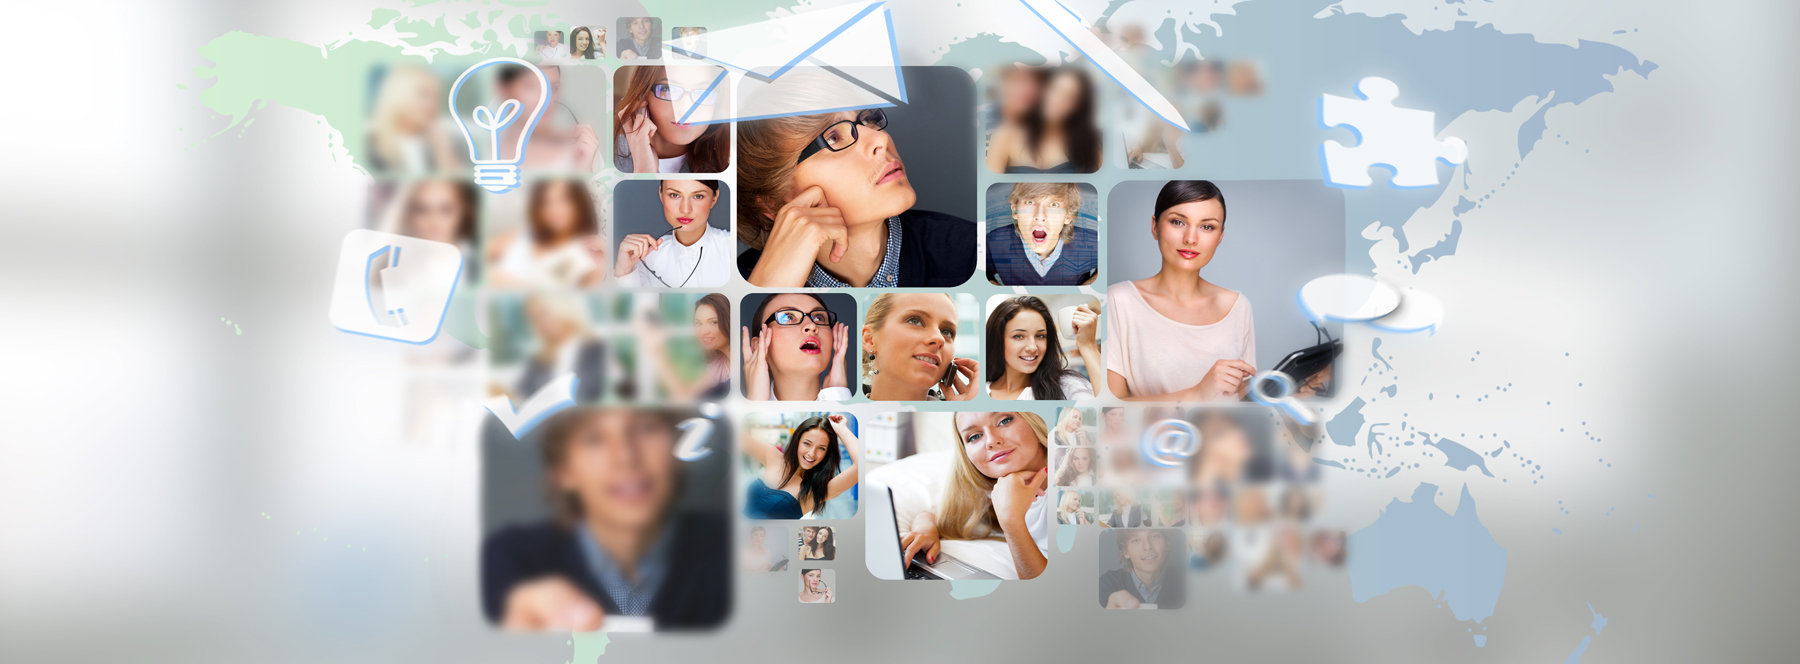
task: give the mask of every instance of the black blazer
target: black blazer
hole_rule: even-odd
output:
[[[898,287],[957,287],[963,285],[974,272],[977,249],[977,229],[974,223],[954,216],[923,210],[909,210],[898,215],[901,225],[902,243],[898,269]],[[752,248],[738,255],[740,274],[747,280],[761,258],[761,250]]]
[[[1177,609],[1185,604],[1185,572],[1181,566],[1186,560],[1166,560],[1162,573],[1162,587],[1158,593],[1157,609]],[[1142,603],[1144,600],[1131,576],[1133,572],[1128,569],[1115,569],[1102,574],[1099,580],[1099,605],[1104,608],[1113,592],[1125,590]]]
[[[1147,527],[1151,526],[1149,516],[1143,505],[1131,505],[1126,510],[1124,518],[1116,511],[1110,515],[1107,524],[1114,528],[1130,528]]]
[[[574,371],[577,377],[576,396],[578,403],[591,403],[599,401],[603,393],[606,370],[606,345],[598,340],[581,341],[575,364]],[[534,356],[529,361],[517,384],[518,398],[521,402],[535,394],[540,388],[554,378],[549,367],[543,364]]]
[[[679,515],[675,520],[666,575],[649,609],[658,631],[712,628],[720,625],[731,611],[732,589],[728,522],[723,517],[708,515]],[[487,618],[496,625],[502,620],[507,593],[518,583],[548,576],[562,576],[575,584],[609,614],[621,613],[587,565],[583,550],[574,533],[547,521],[530,525],[505,527],[489,536],[483,544],[480,559],[482,605]]]

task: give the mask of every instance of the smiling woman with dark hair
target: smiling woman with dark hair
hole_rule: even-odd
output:
[[[692,329],[706,363],[706,368],[701,374],[690,379],[684,377],[671,360],[668,353],[667,334],[656,325],[644,324],[639,327],[639,336],[644,345],[644,355],[648,356],[658,372],[658,376],[670,399],[681,402],[699,399],[716,402],[728,396],[731,382],[729,321],[730,313],[729,300],[722,294],[712,293],[704,296],[694,303]]]
[[[584,26],[575,28],[572,32],[569,44],[571,59],[594,59],[596,55],[603,47],[596,44],[590,28]]]
[[[943,213],[913,209],[917,196],[893,136],[887,130],[888,114],[880,108],[745,121],[738,126],[739,240],[752,248],[739,255],[739,270],[751,284],[763,287],[945,287],[961,285],[974,272],[977,235],[974,223]],[[846,84],[834,77],[821,77],[814,87],[823,95]]]
[[[752,519],[798,519],[809,513],[822,514],[828,502],[856,485],[862,465],[860,443],[850,429],[845,414],[809,418],[794,427],[784,450],[746,435],[742,442],[745,454],[763,465],[763,472],[749,485],[745,503],[745,517]],[[847,450],[851,459],[851,468],[840,472],[840,444]]]
[[[1017,296],[1004,301],[989,315],[986,332],[988,367],[986,374],[989,396],[998,399],[1037,400],[1073,400],[1094,398],[1094,392],[1090,381],[1075,370],[1068,368],[1057,332],[1051,329],[1055,320],[1044,301],[1034,296]],[[1082,305],[1074,314],[1078,352],[1087,367],[1100,367],[1100,350],[1097,339],[1098,314],[1087,307],[1098,305]]]

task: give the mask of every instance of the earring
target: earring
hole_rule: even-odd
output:
[[[871,376],[878,375],[879,369],[874,366],[874,362],[876,357],[875,353],[869,352],[867,355],[867,361],[871,368],[870,373]]]

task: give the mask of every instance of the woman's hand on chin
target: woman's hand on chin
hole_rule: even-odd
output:
[[[1003,528],[1010,528],[1016,525],[1024,525],[1025,516],[1031,504],[1046,491],[1049,474],[1048,468],[1017,471],[999,478],[989,495],[997,517]]]
[[[953,369],[945,390],[945,401],[965,401],[972,400],[976,395],[975,379],[979,372],[980,365],[978,361],[970,358],[953,358]]]
[[[594,161],[599,145],[599,141],[592,125],[586,124],[576,124],[575,129],[575,145],[574,160],[575,170],[582,173],[592,173]]]
[[[836,263],[848,247],[846,224],[839,209],[828,205],[822,188],[815,185],[803,191],[776,213],[769,236],[764,243],[762,254],[748,281],[759,287],[803,287],[821,249],[830,244],[829,261]]]

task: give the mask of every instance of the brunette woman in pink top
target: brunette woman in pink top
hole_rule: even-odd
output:
[[[1246,394],[1250,379],[1256,374],[1253,318],[1249,302],[1241,294],[1205,280],[1200,271],[1212,260],[1223,239],[1226,211],[1224,196],[1211,181],[1202,181],[1171,181],[1161,189],[1155,203],[1151,229],[1161,256],[1161,269],[1149,278],[1112,284],[1107,297],[1108,336],[1104,342],[1108,387],[1115,397],[1128,400],[1163,401],[1237,400]]]

